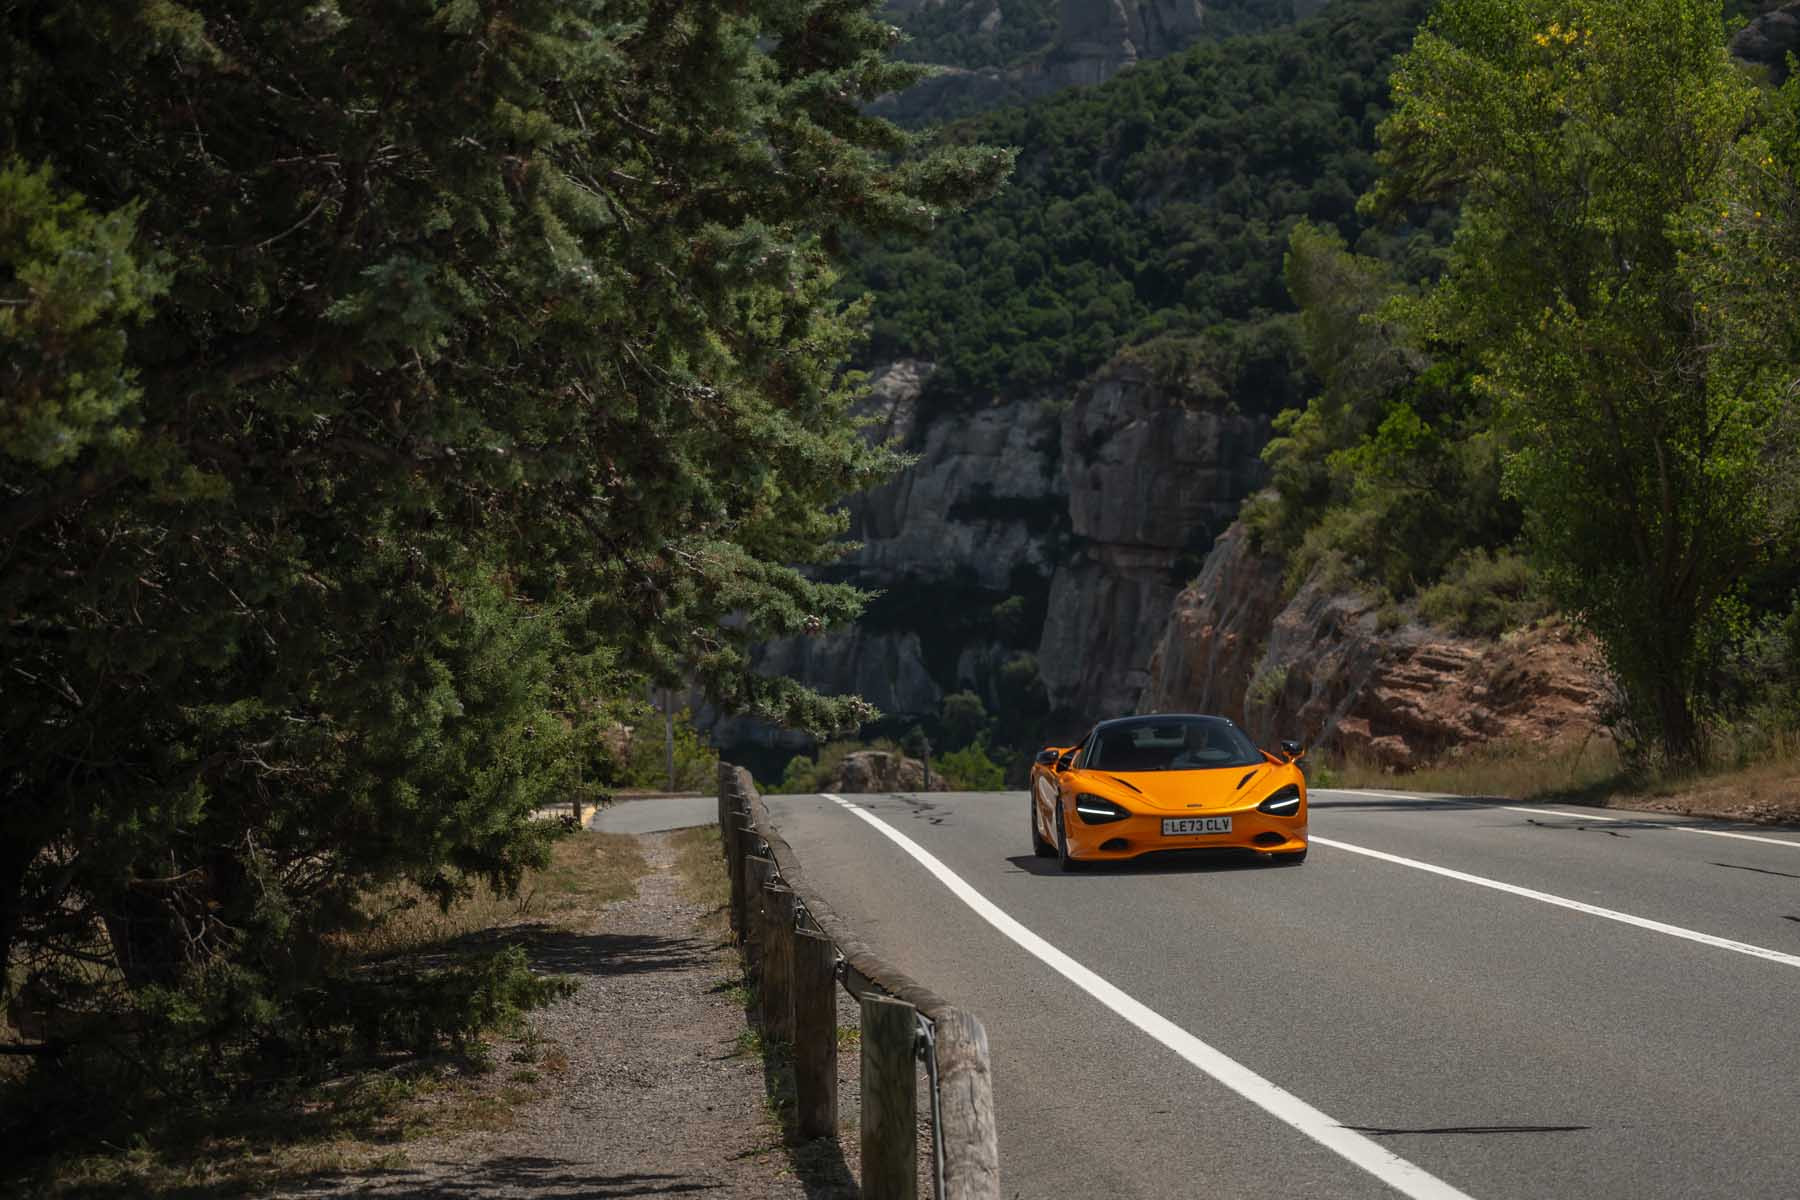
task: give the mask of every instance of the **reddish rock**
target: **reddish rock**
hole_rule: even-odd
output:
[[[1493,741],[1548,743],[1605,736],[1600,716],[1607,699],[1606,679],[1594,644],[1562,622],[1544,622],[1493,641],[1461,636],[1410,621],[1383,631],[1373,604],[1360,596],[1327,590],[1315,577],[1284,601],[1281,562],[1254,553],[1241,525],[1223,535],[1196,582],[1181,593],[1151,664],[1150,679],[1139,705],[1141,711],[1206,711],[1229,715],[1265,744],[1291,736],[1321,750],[1395,768],[1413,767]]]

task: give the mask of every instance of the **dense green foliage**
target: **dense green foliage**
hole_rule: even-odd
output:
[[[1384,178],[1369,207],[1461,195],[1463,213],[1445,280],[1427,296],[1393,310],[1419,337],[1461,347],[1478,368],[1472,382],[1505,439],[1505,488],[1523,507],[1528,544],[1557,602],[1596,634],[1625,696],[1627,725],[1679,762],[1701,753],[1700,705],[1723,648],[1745,633],[1744,585],[1751,573],[1794,552],[1800,517],[1794,478],[1800,459],[1794,398],[1800,342],[1785,286],[1793,270],[1792,96],[1769,104],[1726,53],[1718,5],[1690,0],[1450,0],[1438,8],[1393,78],[1397,109],[1382,128]],[[1755,128],[1769,114],[1769,138]]]
[[[145,1013],[144,995],[186,995],[204,1008],[165,1030],[204,1030],[215,1055],[267,1040],[304,1014],[369,889],[406,879],[447,905],[481,879],[503,892],[543,858],[554,827],[530,814],[563,798],[621,697],[695,678],[722,704],[825,730],[867,716],[866,706],[751,673],[744,647],[774,634],[816,632],[857,612],[860,595],[794,569],[834,554],[838,498],[877,479],[895,460],[859,437],[846,414],[855,389],[840,371],[863,316],[835,300],[830,250],[850,237],[929,230],[948,207],[997,184],[1008,156],[977,146],[932,150],[860,109],[918,73],[886,59],[892,32],[865,3],[637,0],[331,0],[303,7],[267,0],[62,0],[9,5],[0,33],[0,719],[0,989],[54,1012]]]
[[[1468,367],[1441,347],[1431,350],[1407,328],[1384,315],[1396,300],[1416,293],[1396,280],[1389,264],[1349,253],[1335,233],[1302,222],[1292,233],[1286,263],[1288,288],[1300,307],[1300,340],[1318,389],[1304,407],[1286,410],[1275,419],[1275,436],[1263,450],[1273,487],[1247,504],[1243,515],[1265,550],[1284,556],[1290,588],[1323,569],[1391,600],[1408,600],[1425,589],[1427,618],[1466,632],[1491,634],[1539,612],[1528,576],[1507,550],[1520,532],[1520,509],[1501,494],[1500,440],[1493,428],[1491,404],[1470,382]]]
[[[1272,412],[1304,399],[1293,387],[1296,353],[1284,327],[1256,324],[1264,317],[1293,310],[1281,271],[1291,225],[1303,218],[1335,227],[1353,246],[1398,262],[1408,279],[1430,272],[1449,217],[1440,215],[1433,229],[1367,235],[1356,198],[1375,181],[1374,131],[1387,110],[1385,78],[1394,55],[1403,50],[1426,6],[1413,0],[1341,0],[1292,29],[1205,46],[1135,68],[1106,84],[973,119],[957,135],[1021,147],[1014,181],[998,199],[948,221],[922,246],[883,245],[863,254],[854,283],[876,293],[874,355],[927,357],[940,365],[930,384],[938,397],[1022,392],[1084,376],[1125,346],[1162,334],[1211,335],[1189,347],[1226,360],[1214,369],[1227,393]]]
[[[898,57],[914,61],[970,69],[1016,65],[1043,53],[1054,41],[1058,26],[1059,0],[996,0],[992,3],[969,3],[963,0],[944,3],[926,3],[895,17],[908,37],[897,50]],[[984,28],[995,11],[999,19]]]

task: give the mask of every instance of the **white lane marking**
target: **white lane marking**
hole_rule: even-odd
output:
[[[1449,794],[1417,793],[1400,793],[1362,789],[1316,788],[1312,792],[1352,795],[1361,795],[1410,800],[1468,800],[1479,803],[1478,798]]]
[[[1580,912],[1675,937],[1799,968],[1800,956],[1790,954],[1689,929],[1484,877],[1369,848],[1312,835],[1309,842],[1335,848]]]
[[[1800,849],[1800,842],[1768,837],[1646,819],[1642,817],[1621,817],[1571,813],[1554,810],[1490,803],[1479,797],[1437,793],[1399,793],[1361,789],[1317,788],[1314,793],[1330,793],[1414,800],[1468,800],[1473,807],[1482,805],[1519,812],[1560,816],[1591,821],[1640,822],[1681,832],[1738,839],[1777,845]]]
[[[1537,815],[1556,816],[1585,821],[1614,822],[1632,822],[1680,832],[1730,838],[1783,846],[1794,849],[1800,849],[1800,842],[1768,837],[1632,817],[1618,817],[1498,804],[1498,807],[1512,811]]]
[[[1414,1200],[1472,1200],[1466,1194],[1401,1158],[1208,1045],[1077,962],[1000,909],[922,847],[877,818],[840,797],[823,795],[876,829],[902,849],[997,930],[1173,1052],[1241,1096]]]

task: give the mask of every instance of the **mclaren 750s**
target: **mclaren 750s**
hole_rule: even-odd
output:
[[[1146,853],[1175,850],[1226,849],[1265,853],[1271,863],[1296,866],[1307,853],[1307,785],[1297,762],[1303,753],[1297,743],[1283,741],[1281,756],[1260,749],[1234,723],[1222,717],[1186,714],[1159,714],[1119,718],[1099,723],[1075,746],[1046,748],[1038,754],[1030,772],[1030,818],[1033,849],[1038,856],[1058,858],[1062,870],[1073,871],[1088,863],[1130,859]]]

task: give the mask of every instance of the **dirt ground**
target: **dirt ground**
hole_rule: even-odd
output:
[[[854,1173],[840,1146],[855,1158],[856,1126],[847,1121],[841,1138],[795,1147],[787,1144],[765,1077],[767,1064],[746,1024],[741,974],[717,912],[683,894],[672,834],[641,838],[650,871],[640,879],[637,896],[609,906],[592,929],[540,947],[535,967],[578,979],[575,995],[532,1016],[529,1037],[494,1046],[494,1069],[476,1085],[507,1097],[506,1118],[498,1128],[464,1129],[410,1140],[382,1166],[319,1176],[275,1194],[285,1197],[383,1197],[394,1200],[465,1196],[565,1199],[700,1194],[725,1198],[854,1197]],[[840,1055],[844,1113],[854,1115],[857,1060],[853,1040]],[[854,1011],[841,1008],[839,1017],[854,1026]]]

